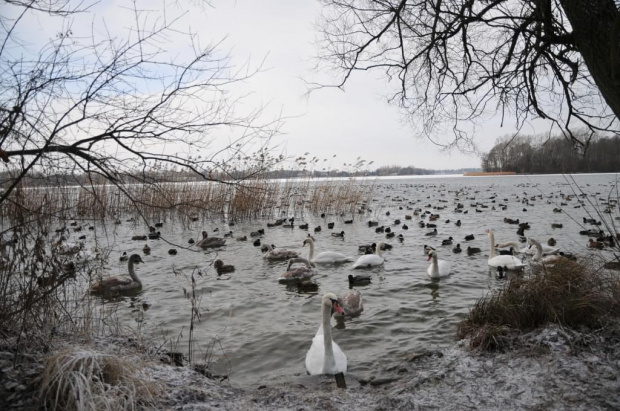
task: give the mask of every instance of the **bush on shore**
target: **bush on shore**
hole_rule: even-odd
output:
[[[591,260],[572,261],[567,259],[552,267],[537,266],[529,276],[512,275],[503,289],[494,291],[477,301],[466,318],[458,325],[457,338],[462,339],[469,337],[471,347],[489,350],[501,350],[507,348],[510,334],[516,331],[528,331],[550,323],[573,328],[585,327],[590,328],[604,327],[609,321],[620,317],[620,278],[617,274],[601,268],[597,261]]]

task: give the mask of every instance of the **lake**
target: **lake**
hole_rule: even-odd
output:
[[[175,276],[173,268],[189,275],[198,267],[203,275],[196,274],[202,318],[195,326],[195,337],[205,350],[216,337],[217,343],[213,350],[215,371],[229,373],[232,384],[244,385],[284,379],[296,374],[305,374],[304,358],[320,322],[320,299],[326,291],[341,295],[349,289],[347,275],[363,272],[372,275],[372,284],[356,288],[363,294],[364,310],[360,317],[334,323],[333,337],[347,355],[349,373],[364,373],[387,361],[397,360],[411,353],[448,346],[454,343],[456,327],[476,300],[504,284],[487,265],[489,241],[484,229],[493,228],[497,243],[517,239],[517,226],[504,223],[505,217],[531,223],[526,235],[545,243],[551,236],[557,240],[557,246],[579,255],[592,251],[585,247],[589,238],[578,234],[581,229],[597,228],[583,223],[583,217],[601,219],[594,211],[605,209],[604,199],[618,199],[618,174],[483,177],[433,176],[360,180],[359,184],[374,184],[373,201],[368,204],[369,212],[355,215],[297,216],[294,228],[267,227],[267,221],[243,222],[229,227],[226,221],[216,221],[206,226],[196,223],[189,230],[166,223],[161,229],[163,240],[147,240],[152,252],[146,257],[141,251],[145,242],[131,241],[131,235],[146,234],[146,229],[133,230],[127,222],[117,226],[109,270],[113,274],[125,273],[126,265],[117,259],[122,252],[141,254],[145,264],[138,265],[138,272],[144,283],[144,290],[137,296],[116,302],[121,320],[135,328],[139,321],[143,330],[164,332],[176,338],[183,330],[177,350],[187,351],[191,305],[183,292],[191,288],[183,276]],[[286,270],[287,262],[269,262],[263,258],[259,247],[253,246],[249,233],[260,228],[266,229],[261,243],[298,251],[306,258],[309,250],[301,245],[310,231],[315,239],[317,252],[333,250],[358,258],[358,245],[382,241],[392,244],[394,249],[383,253],[386,260],[381,268],[354,271],[350,264],[317,266],[315,278],[319,291],[305,292],[278,283],[278,278]],[[168,255],[173,242],[189,248],[188,238],[198,239],[203,229],[211,236],[222,236],[231,229],[234,233],[223,248],[207,251],[178,248],[178,255]],[[436,247],[440,259],[451,262],[452,276],[432,282],[426,274],[428,262],[423,250],[425,244]],[[417,208],[439,214],[436,237],[424,236],[432,229],[419,227],[420,216],[405,220]],[[479,255],[454,254],[451,246],[441,246],[441,240],[453,237],[464,249],[470,246],[483,249]],[[236,266],[235,272],[218,277],[211,264],[216,257]],[[404,236],[402,243],[368,226],[370,219]],[[609,224],[619,225],[617,205],[611,214],[603,214]],[[455,212],[457,203],[462,203],[467,214]],[[332,237],[331,232],[345,231],[344,238]],[[248,242],[238,242],[234,237],[248,235]],[[550,223],[562,223],[564,228],[554,230]],[[140,309],[142,300],[151,305],[146,311]],[[308,222],[310,230],[299,229],[297,225]],[[611,259],[611,251],[595,251]],[[476,238],[472,241],[463,240],[469,233]],[[335,222],[333,230],[326,228],[329,222]],[[315,233],[313,228],[319,225],[323,231]],[[354,224],[343,224],[353,217]],[[462,226],[454,225],[460,218]]]

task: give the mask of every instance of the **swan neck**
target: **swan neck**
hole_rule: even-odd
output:
[[[490,250],[489,259],[491,259],[495,257],[495,248],[494,235],[492,231],[489,231],[488,236],[489,236],[490,244]]]
[[[335,363],[332,340],[331,325],[331,308],[328,304],[323,304],[322,311],[322,323],[323,329],[324,349],[325,353],[323,367],[323,372],[331,370],[335,367]]]
[[[438,258],[435,254],[432,258],[431,263],[431,277],[438,277],[439,275],[438,262]]]
[[[311,261],[313,260],[314,254],[314,242],[312,241],[308,241],[309,247],[309,256],[308,260]]]
[[[536,242],[532,242],[536,249],[536,255],[533,259],[536,261],[542,259],[543,255],[543,251],[542,246],[540,243]]]
[[[132,279],[135,282],[141,285],[142,285],[142,283],[140,279],[136,273],[134,267],[134,263],[132,258],[130,258],[128,264],[128,269],[129,275]]]
[[[377,245],[376,249],[375,254],[381,257],[382,255],[381,246],[379,245]]]

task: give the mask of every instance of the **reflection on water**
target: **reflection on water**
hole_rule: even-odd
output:
[[[529,222],[532,228],[525,233],[544,242],[553,236],[562,248],[580,254],[586,253],[587,238],[579,235],[584,215],[599,218],[593,211],[611,192],[615,198],[617,175],[579,175],[574,177],[589,197],[583,198],[574,195],[579,189],[568,185],[564,176],[452,177],[378,180],[370,215],[296,216],[296,228],[266,227],[267,221],[243,222],[230,227],[222,220],[207,226],[194,226],[188,231],[167,223],[160,230],[165,241],[185,245],[190,237],[197,238],[202,230],[234,233],[224,247],[206,251],[180,248],[177,255],[168,255],[169,244],[162,240],[147,240],[152,252],[137,269],[145,288],[136,298],[123,300],[122,316],[128,321],[140,320],[144,329],[160,327],[173,336],[189,328],[191,306],[182,290],[191,288],[182,276],[174,276],[173,268],[189,274],[198,266],[205,275],[196,277],[201,299],[202,321],[194,325],[196,338],[206,348],[213,337],[218,338],[226,355],[221,364],[232,372],[231,381],[237,384],[252,384],[265,379],[305,372],[303,360],[321,320],[320,299],[327,290],[341,296],[349,289],[348,275],[361,273],[350,269],[350,264],[317,266],[312,288],[277,283],[288,263],[266,261],[251,241],[239,242],[233,239],[264,227],[263,243],[299,251],[304,258],[309,251],[301,246],[308,232],[297,228],[302,223],[325,228],[316,234],[316,253],[329,250],[357,256],[359,245],[387,240],[394,248],[383,253],[386,260],[384,266],[361,271],[372,276],[371,284],[352,287],[362,292],[365,309],[359,317],[336,322],[332,336],[347,355],[350,372],[365,371],[382,362],[405,357],[410,352],[441,347],[453,343],[456,326],[477,299],[503,284],[508,276],[502,279],[486,263],[489,247],[485,229],[492,228],[498,241],[517,240],[516,226],[504,223],[505,216]],[[431,281],[426,274],[428,263],[423,251],[424,244],[433,245],[441,259],[451,262],[453,272],[449,277]],[[113,254],[141,252],[145,242],[129,241],[131,237],[144,231],[120,226]],[[429,230],[418,225],[420,217],[404,220],[416,208],[438,213],[437,236],[424,236]],[[441,242],[449,237],[462,246],[481,247],[482,253],[471,256],[452,253],[453,245],[442,247]],[[368,220],[376,221],[404,237],[400,242],[368,227]],[[219,277],[211,265],[217,257],[236,267],[234,272]],[[187,332],[183,332],[179,349],[187,347]],[[123,273],[124,263],[117,262],[111,268]],[[345,230],[344,239],[330,235]],[[552,228],[551,223],[563,223],[563,229]],[[474,234],[475,240],[465,241],[464,236]],[[458,203],[463,204],[462,213],[455,212]],[[328,221],[335,223],[333,230],[326,229]],[[612,222],[617,209],[607,216]],[[354,223],[345,225],[343,221],[352,218]],[[562,213],[552,211],[562,207]]]

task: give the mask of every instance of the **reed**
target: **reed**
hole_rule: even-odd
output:
[[[202,221],[215,219],[242,220],[272,218],[282,214],[303,216],[304,212],[319,214],[354,214],[359,205],[370,200],[372,185],[361,184],[354,179],[313,179],[309,177],[303,179],[269,180],[258,174],[256,177],[235,183],[207,182],[162,182],[155,184],[137,184],[118,187],[107,184],[51,187],[18,187],[0,208],[0,217],[5,225],[19,226],[34,221],[46,222],[75,220],[102,221],[124,218],[150,225],[154,221],[174,220],[185,228],[198,219]]]

